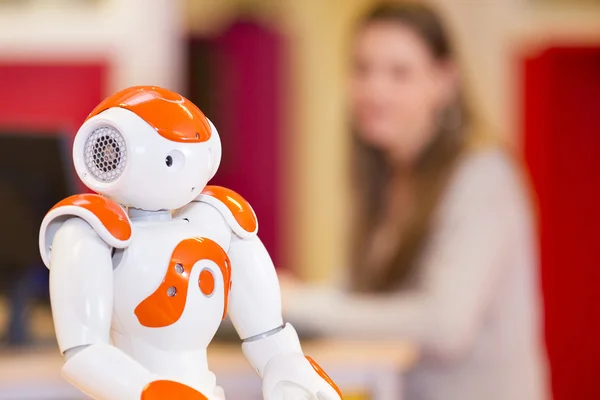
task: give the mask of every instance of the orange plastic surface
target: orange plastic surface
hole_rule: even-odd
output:
[[[64,206],[75,206],[83,208],[91,212],[97,217],[112,236],[119,240],[126,241],[131,237],[132,231],[131,225],[124,210],[114,201],[105,197],[95,194],[79,194],[68,197],[56,204],[50,211],[57,209]]]
[[[219,200],[227,206],[240,226],[247,232],[254,232],[257,228],[257,219],[249,203],[241,196],[232,190],[218,186],[208,186],[201,192],[204,194],[215,198]]]
[[[315,370],[327,383],[331,385],[338,394],[339,395],[342,400],[343,398],[342,393],[338,387],[333,381],[317,363],[311,358],[307,356],[306,357],[306,358]]]
[[[201,393],[186,385],[171,381],[165,380],[161,380],[152,382],[146,386],[141,395],[141,400],[208,400],[208,398]]]
[[[176,93],[156,86],[136,86],[121,91],[107,98],[93,110],[88,119],[110,108],[119,107],[133,112],[144,120],[155,129],[162,136],[169,140],[176,142],[204,142],[211,138],[211,128],[209,122],[200,109],[187,99]]]
[[[231,274],[230,261],[225,251],[215,242],[206,238],[191,238],[184,240],[178,244],[172,254],[170,262],[164,278],[158,289],[138,305],[135,310],[135,315],[143,326],[156,328],[169,326],[177,322],[183,313],[186,304],[189,280],[192,267],[200,260],[210,260],[219,266],[223,276],[224,302],[223,320],[227,313],[229,293],[231,286]],[[198,284],[202,290],[203,283],[201,274]],[[213,278],[213,291],[214,289],[214,276]]]

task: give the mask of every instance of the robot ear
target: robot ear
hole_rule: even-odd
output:
[[[214,177],[219,167],[221,161],[222,151],[221,143],[219,134],[216,128],[212,122],[207,118],[211,128],[211,136],[208,143],[210,147],[211,155],[211,165],[210,176],[209,180]]]
[[[85,123],[79,130],[75,138],[73,148],[73,155],[77,172],[80,177],[87,185],[107,184],[117,180],[124,172],[128,157],[128,151],[126,142],[124,137],[116,125],[109,119],[96,117]],[[81,174],[87,175],[86,179],[82,178]],[[97,188],[89,187],[93,190]]]

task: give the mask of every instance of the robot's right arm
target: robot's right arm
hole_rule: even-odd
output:
[[[152,374],[120,350],[110,345],[110,333],[113,305],[113,272],[111,258],[111,247],[100,238],[87,222],[79,218],[71,218],[62,224],[55,234],[50,261],[50,291],[52,311],[58,343],[61,351],[65,356],[66,361],[62,371],[65,378],[82,391],[96,399],[116,400],[125,399],[139,400],[146,385],[157,379]]]
[[[156,400],[170,398],[166,393],[172,394],[183,389],[182,395],[190,390],[196,393],[184,398],[203,400],[207,399],[193,389],[168,381],[162,380],[118,348],[111,345],[110,334],[113,309],[113,271],[111,252],[114,246],[125,247],[129,242],[120,239],[116,227],[119,221],[129,224],[127,217],[118,205],[110,203],[111,209],[90,202],[75,204],[71,201],[67,206],[63,205],[50,211],[43,222],[40,234],[40,245],[43,259],[50,270],[50,293],[53,318],[59,347],[66,359],[62,372],[65,379],[92,398],[100,400]],[[82,195],[94,201],[106,202],[110,200],[91,197],[97,195]]]

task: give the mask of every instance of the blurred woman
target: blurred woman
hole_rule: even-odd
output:
[[[341,291],[329,287],[287,288],[282,285],[286,317],[300,326],[337,337],[410,340],[420,348],[421,359],[406,378],[407,400],[547,400],[546,354],[542,342],[542,310],[538,287],[536,239],[530,203],[519,168],[500,143],[490,138],[467,103],[452,44],[436,12],[419,3],[391,3],[377,6],[361,20],[354,39],[350,97],[354,147],[352,187],[356,192],[352,262]]]

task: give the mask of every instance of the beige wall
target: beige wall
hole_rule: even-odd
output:
[[[113,67],[108,90],[112,92],[125,87],[138,84],[154,84],[177,90],[182,88],[184,46],[180,39],[184,34],[180,0],[122,0],[84,1],[56,0],[51,1],[34,0],[26,2],[16,2],[0,3],[0,61],[23,61],[40,60],[46,62],[106,59]]]
[[[575,0],[558,1],[540,0],[434,0],[445,11],[456,33],[469,83],[474,92],[481,112],[494,129],[513,143],[519,144],[517,67],[518,57],[526,52],[533,52],[550,42],[571,43],[599,42],[600,38],[600,3],[593,4]]]
[[[271,1],[249,0],[189,0],[188,21],[195,31],[219,30],[235,12],[237,6],[252,8],[266,23],[275,24],[290,36],[291,61],[290,82],[292,86],[288,128],[294,137],[284,150],[289,157],[286,171],[289,199],[286,226],[291,257],[288,263],[304,277],[315,280],[325,279],[334,267],[345,265],[347,221],[345,210],[348,204],[346,181],[347,136],[345,126],[344,101],[346,56],[345,48],[355,15],[373,0],[291,0]],[[535,51],[536,46],[550,39],[561,41],[600,41],[600,6],[577,6],[571,1],[559,5],[533,0],[432,0],[445,13],[456,36],[467,78],[479,108],[493,129],[514,143],[519,145],[518,106],[516,72],[517,55],[526,49]]]
[[[319,279],[327,276],[333,265],[344,265],[344,233],[346,229],[344,209],[348,200],[345,191],[346,140],[344,106],[345,44],[351,23],[356,13],[368,1],[362,0],[330,0],[234,1],[188,0],[188,21],[190,29],[202,33],[218,32],[236,14],[236,6],[247,7],[258,7],[255,14],[267,23],[277,25],[289,38],[290,70],[288,74],[287,88],[292,95],[288,103],[290,107],[287,120],[287,129],[292,140],[286,143],[282,151],[286,153],[285,180],[287,199],[285,207],[288,218],[281,227],[287,236],[289,254],[288,265],[309,279]]]
[[[293,154],[293,163],[290,167],[292,202],[294,216],[291,234],[294,240],[292,265],[305,277],[311,279],[321,279],[327,277],[332,267],[340,267],[345,265],[347,221],[345,212],[349,202],[346,185],[348,136],[346,129],[345,101],[346,49],[353,20],[366,1],[362,0],[342,1],[327,1],[312,0],[303,2],[292,2],[293,50],[294,101],[293,106],[296,112],[292,114],[292,125],[295,135],[288,154]]]

